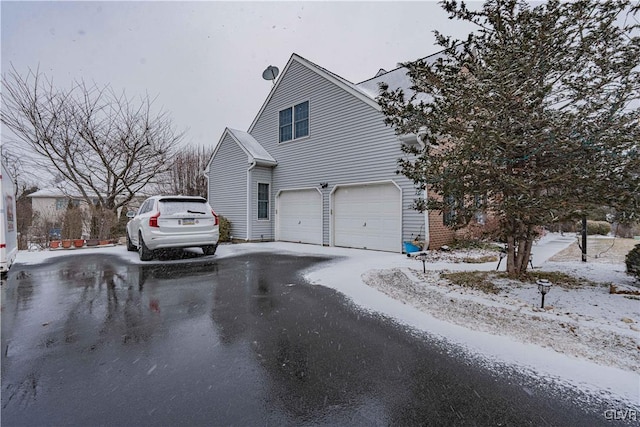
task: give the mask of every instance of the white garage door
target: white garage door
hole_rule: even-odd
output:
[[[322,200],[320,192],[315,189],[306,189],[304,190],[286,190],[279,193],[277,203],[277,210],[276,239],[282,241],[298,242],[305,243],[322,244]]]
[[[400,189],[390,183],[338,187],[334,193],[333,198],[334,226],[334,245],[338,246],[371,249],[398,252],[402,251],[401,232],[401,194]]]

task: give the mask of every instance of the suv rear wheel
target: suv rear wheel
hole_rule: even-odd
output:
[[[154,252],[147,247],[143,239],[142,234],[143,233],[139,233],[139,245],[138,249],[139,255],[141,261],[147,261],[152,260],[154,256]]]

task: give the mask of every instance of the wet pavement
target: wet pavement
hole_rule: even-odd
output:
[[[152,264],[129,264],[116,257],[94,254],[55,259],[37,266],[14,265],[2,287],[2,425],[239,425],[455,425],[474,426],[503,425],[551,425],[574,426],[616,425],[603,417],[603,408],[585,407],[583,397],[563,390],[551,390],[507,368],[499,373],[485,369],[462,355],[455,346],[409,330],[385,318],[357,309],[332,289],[306,284],[299,271],[332,260],[272,254],[256,254],[227,258],[164,259]]]

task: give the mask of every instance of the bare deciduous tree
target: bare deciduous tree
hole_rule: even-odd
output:
[[[37,167],[53,169],[53,174],[63,177],[90,206],[96,205],[116,212],[159,175],[168,170],[173,149],[182,140],[183,134],[174,131],[170,117],[163,111],[155,115],[152,111],[153,100],[147,95],[135,102],[109,87],[88,86],[82,81],[76,82],[68,89],[56,88],[51,81],[38,71],[29,70],[24,78],[13,68],[2,79],[2,91],[3,107],[1,113],[1,122],[11,130],[15,141],[25,146],[40,160],[35,160]]]
[[[167,194],[197,195],[207,198],[208,193],[207,182],[204,172],[207,164],[213,153],[213,148],[208,148],[204,146],[187,146],[176,153],[174,160],[168,170],[158,184],[158,193]]]

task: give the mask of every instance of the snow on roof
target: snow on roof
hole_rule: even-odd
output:
[[[399,67],[395,69],[387,72],[381,69],[373,78],[364,81],[357,84],[358,89],[374,99],[378,97],[380,93],[380,83],[386,83],[390,90],[402,89],[405,94],[405,100],[416,94],[411,88],[413,84],[406,67]],[[433,63],[440,57],[444,55],[443,51],[421,58],[429,63]],[[431,96],[424,94],[419,94],[415,97],[417,102],[423,101],[427,102],[431,100]]]
[[[69,183],[62,182],[54,186],[43,188],[28,195],[27,197],[34,198],[68,198],[83,199],[83,197],[78,190]],[[88,190],[87,194],[91,197],[95,197],[95,194],[93,190]],[[140,194],[136,194],[135,197],[147,197],[144,195]],[[105,193],[102,197],[106,197]]]
[[[408,72],[407,68],[401,67],[385,73],[379,74],[375,77],[360,83],[357,85],[360,90],[364,92],[369,96],[375,99],[379,96],[379,85],[382,83],[386,83],[389,87],[390,90],[401,89],[405,92],[405,94],[410,96],[415,93],[410,89],[413,83],[412,83],[411,79],[407,73]]]
[[[65,189],[62,187],[47,187],[49,188],[44,188],[30,194],[26,197],[36,198],[40,197],[45,198],[65,198],[67,197],[82,198],[78,191],[74,189]]]
[[[276,161],[253,136],[246,132],[234,129],[227,128],[228,131],[232,136],[242,147],[247,153],[254,160],[260,163],[265,163],[275,165]]]

